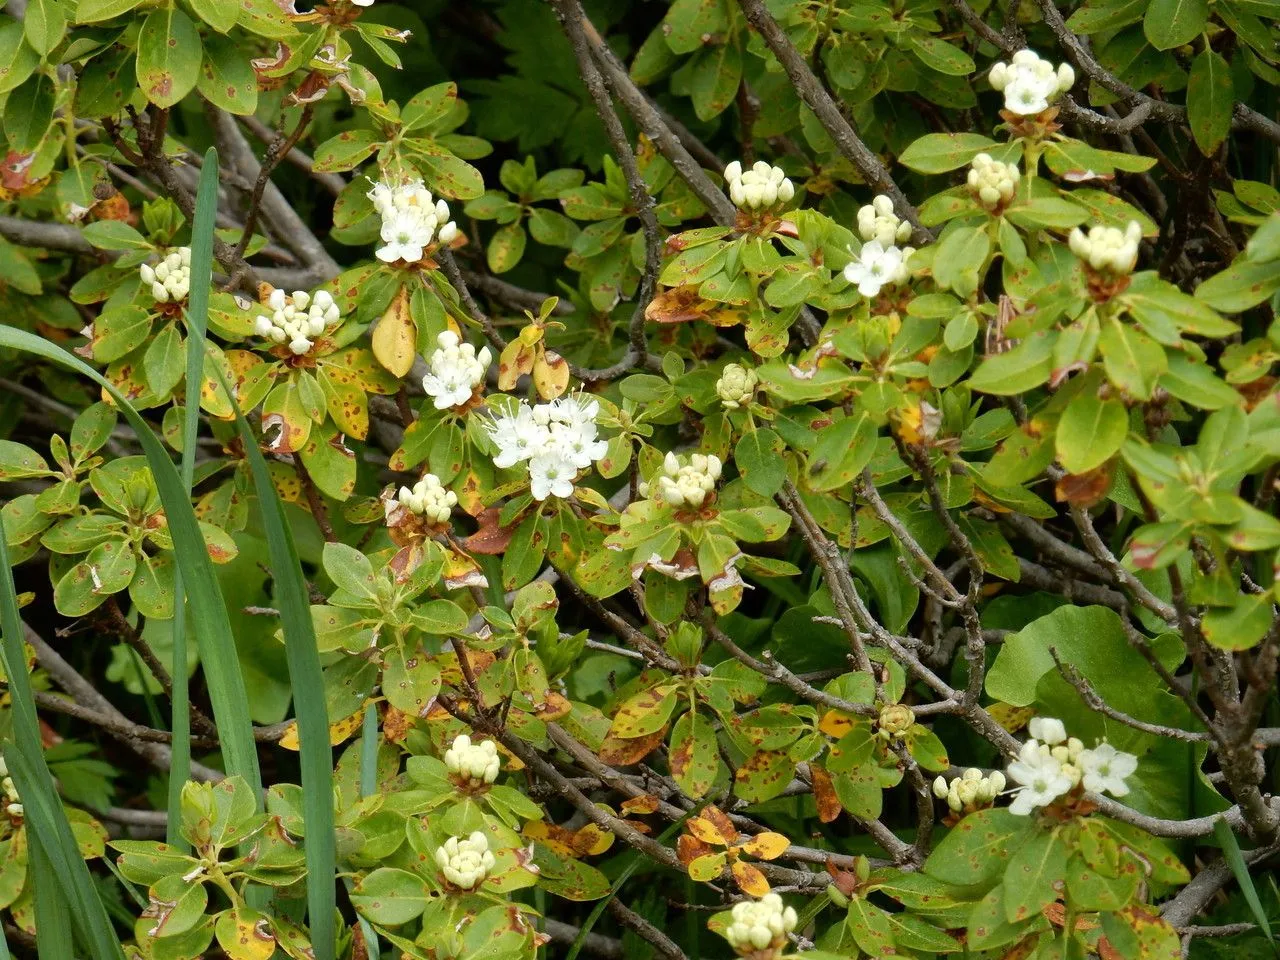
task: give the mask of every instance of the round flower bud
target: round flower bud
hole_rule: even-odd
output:
[[[1093,226],[1086,235],[1080,228],[1074,228],[1068,236],[1069,247],[1076,256],[1087,264],[1092,271],[1117,277],[1125,276],[1132,272],[1136,265],[1142,232],[1141,224],[1130,220],[1124,231],[1108,226]]]
[[[799,922],[795,909],[784,905],[780,895],[770,892],[758,901],[743,901],[734,905],[731,912],[731,921],[723,934],[733,948],[741,956],[775,957],[785,945],[787,934],[793,931]]]
[[[891,704],[882,708],[878,720],[877,725],[881,734],[887,737],[896,737],[906,732],[915,722],[915,714],[909,706],[902,704]]]
[[[472,890],[482,883],[496,863],[495,855],[490,851],[486,835],[480,831],[475,831],[468,838],[451,837],[435,852],[435,861],[447,881],[461,890]]]
[[[751,212],[769,209],[788,202],[794,197],[794,186],[781,168],[759,161],[744,172],[740,161],[732,161],[725,169],[723,174],[730,199],[740,209]]]
[[[500,771],[500,759],[494,741],[488,740],[475,743],[466,734],[457,736],[444,755],[444,761],[449,772],[462,786],[475,787],[492,784],[496,779]]]
[[[753,398],[759,382],[759,378],[754,369],[748,368],[736,363],[726,364],[715,386],[717,394],[723,406],[728,409],[736,409],[748,405]]]
[[[1008,164],[993,160],[987,153],[980,153],[974,158],[967,176],[967,184],[971,194],[983,208],[991,212],[996,212],[1006,206],[1013,200],[1020,177],[1016,164]]]

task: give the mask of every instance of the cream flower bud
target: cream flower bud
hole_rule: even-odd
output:
[[[895,212],[892,199],[885,194],[875,195],[871,203],[860,208],[857,214],[858,233],[864,242],[877,241],[883,249],[910,239],[912,232],[911,224],[898,217]]]
[[[457,736],[444,755],[444,761],[450,773],[454,775],[466,786],[476,786],[492,784],[496,779],[500,771],[500,759],[494,741],[488,740],[475,743],[466,734]]]
[[[787,934],[794,931],[799,921],[795,909],[785,906],[779,894],[770,892],[757,901],[743,901],[735,904],[731,911],[731,921],[723,934],[733,949],[740,955],[758,957],[775,957],[787,941]]]
[[[715,385],[717,394],[723,406],[728,409],[736,409],[748,405],[754,397],[759,381],[758,376],[754,370],[735,363],[731,363],[726,365]]]
[[[1065,726],[1060,719],[1036,716],[1029,721],[1029,732],[1032,738],[1046,744],[1053,746],[1064,742],[1067,738]]]
[[[397,499],[402,505],[411,512],[424,517],[430,522],[436,524],[444,524],[448,522],[453,508],[457,503],[457,494],[445,488],[439,478],[433,474],[427,473],[412,488],[401,486]]]
[[[664,458],[661,473],[649,482],[640,485],[641,495],[667,504],[677,508],[686,506],[699,509],[713,491],[722,471],[722,463],[716,455],[693,454],[685,462],[673,452],[668,452]]]
[[[949,790],[949,786],[945,777],[940,775],[935,778],[932,787],[934,795],[939,799],[944,799],[948,796]]]
[[[156,303],[175,303],[184,301],[189,294],[190,284],[190,248],[184,247],[168,251],[156,265],[142,264],[138,267],[141,284],[148,289]]]
[[[497,862],[494,854],[490,851],[486,835],[480,831],[475,831],[468,838],[451,837],[435,852],[435,861],[445,878],[456,887],[465,890],[471,890],[480,885]]]
[[[915,722],[915,713],[909,706],[902,704],[889,704],[881,709],[877,723],[879,731],[882,735],[889,737],[898,736],[906,732]]]
[[[1016,192],[1020,174],[1016,165],[993,160],[987,153],[979,153],[973,160],[967,176],[967,184],[970,192],[983,208],[991,212],[996,212],[1011,202]]]
[[[734,161],[726,166],[723,174],[730,199],[738,208],[749,211],[766,210],[791,200],[795,193],[794,186],[780,167],[773,166],[759,160],[749,169],[744,171],[740,161]]]
[[[1135,221],[1130,221],[1124,231],[1108,226],[1093,226],[1086,235],[1080,228],[1073,229],[1068,238],[1069,247],[1076,256],[1083,261],[1096,273],[1103,273],[1118,277],[1130,274],[1136,265],[1142,233],[1141,225]]]
[[[290,296],[281,289],[275,289],[268,296],[266,306],[272,311],[270,316],[260,314],[254,320],[254,330],[256,334],[277,344],[287,344],[290,351],[296,355],[306,354],[312,349],[315,340],[340,321],[340,311],[331,294],[323,290],[312,292],[296,291]]]

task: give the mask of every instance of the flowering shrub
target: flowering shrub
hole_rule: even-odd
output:
[[[307,10],[268,0],[27,0],[0,13],[0,104],[7,155],[0,171],[0,525],[4,695],[0,704],[0,911],[9,948],[24,955],[136,958],[507,960],[541,957],[906,957],[1170,959],[1270,952],[1280,827],[1275,768],[1280,650],[1280,195],[1275,188],[1276,10],[1258,0],[905,4],[875,0],[678,0],[665,4],[329,2]]]

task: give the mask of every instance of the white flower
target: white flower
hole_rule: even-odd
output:
[[[382,219],[380,235],[384,245],[375,252],[379,259],[389,263],[400,261],[412,263],[422,259],[426,248],[434,242],[446,245],[455,238],[458,231],[455,223],[451,220],[448,205],[443,199],[435,200],[419,179],[393,186],[378,181],[367,194]]]
[[[532,494],[538,500],[545,500],[548,496],[571,497],[578,472],[603,458],[607,451],[607,442],[598,438],[597,416],[599,412],[599,402],[580,395],[571,395],[531,407],[523,399],[514,414],[496,416],[489,432],[498,451],[494,458],[494,465],[503,470],[527,460]]]
[[[1075,227],[1069,235],[1069,246],[1073,253],[1095,271],[1121,276],[1131,273],[1136,265],[1142,232],[1141,224],[1130,220],[1124,231],[1108,226],[1093,226],[1087,234]]]
[[[902,220],[896,215],[891,197],[881,194],[875,196],[871,203],[860,208],[857,214],[858,233],[863,241],[877,241],[883,249],[898,243],[903,242],[911,238],[912,228],[910,222]]]
[[[1005,775],[999,771],[984,776],[981,770],[974,768],[969,768],[959,777],[948,782],[944,776],[937,777],[933,785],[933,793],[940,799],[946,800],[950,809],[957,813],[989,804],[1004,790],[1006,783]]]
[[[668,452],[664,460],[662,472],[650,481],[639,485],[640,494],[676,507],[687,506],[696,508],[701,506],[713,490],[722,473],[722,463],[716,455],[692,454],[685,463],[672,452]]]
[[[349,0],[353,5],[364,8],[367,8],[372,6],[375,0]]]
[[[301,355],[311,350],[315,340],[340,320],[340,311],[331,294],[322,289],[311,294],[296,290],[291,297],[276,288],[269,296],[267,304],[272,310],[272,316],[258,315],[253,328],[256,334],[279,344],[287,344],[292,354]]]
[[[470,400],[476,387],[481,384],[492,358],[489,347],[483,347],[478,354],[472,344],[461,341],[456,333],[446,330],[437,337],[438,349],[433,352],[429,362],[430,372],[423,377],[423,388],[427,395],[432,397],[436,408],[441,410],[463,405]]]
[[[1034,116],[1047,109],[1051,101],[1070,89],[1075,80],[1074,70],[1065,62],[1056,68],[1029,48],[1014,53],[1009,64],[997,63],[990,70],[988,78],[993,89],[1003,91],[1006,111],[1022,116]]]
[[[6,812],[12,817],[19,818],[24,815],[24,808],[20,801],[20,797],[17,788],[9,774],[7,766],[1,758],[0,760],[0,788],[3,792]]]
[[[723,171],[730,198],[738,208],[751,211],[765,209],[788,202],[794,197],[794,186],[780,167],[773,166],[760,160],[745,172],[740,161],[733,161]]]
[[[1136,771],[1137,759],[1134,755],[1119,751],[1105,741],[1092,749],[1082,750],[1079,755],[1079,763],[1082,773],[1082,782],[1085,790],[1096,793],[1108,792],[1117,797],[1122,797],[1130,792],[1125,779]]]
[[[1020,177],[1016,163],[1005,163],[993,160],[987,153],[981,153],[974,157],[967,178],[969,190],[976,200],[988,211],[995,211],[1011,202],[1015,194]]]
[[[459,889],[472,890],[482,882],[496,863],[494,854],[490,851],[486,835],[480,831],[475,831],[468,838],[450,837],[435,853],[436,863],[447,880]]]
[[[786,942],[786,935],[796,928],[799,918],[793,908],[784,905],[780,895],[770,892],[757,901],[742,901],[734,905],[731,912],[731,921],[724,934],[729,943],[739,954],[744,956],[774,948],[781,948]]]
[[[1034,808],[1048,805],[1074,787],[1078,779],[1078,771],[1065,769],[1062,763],[1052,755],[1048,746],[1039,743],[1033,739],[1024,744],[1017,760],[1008,765],[1008,776],[1019,785],[1009,809],[1016,815],[1028,815]]]
[[[871,240],[863,245],[858,257],[845,266],[844,275],[847,281],[857,285],[859,293],[870,299],[878,296],[882,287],[904,282],[909,274],[906,262],[914,251],[911,247],[901,249],[892,245],[885,247],[877,240]]]
[[[1035,716],[1029,721],[1029,731],[1032,738],[1052,746],[1062,743],[1068,739],[1065,726],[1061,720],[1054,718]]]
[[[161,261],[154,266],[145,263],[139,266],[139,274],[143,284],[147,288],[157,303],[178,302],[185,301],[189,294],[190,283],[191,247],[180,247],[168,251]]]
[[[458,502],[457,494],[444,487],[439,478],[433,474],[427,473],[411,488],[401,485],[397,498],[400,504],[413,513],[426,517],[432,523],[443,524],[449,521],[452,509]]]
[[[489,739],[474,744],[468,735],[464,734],[456,737],[444,755],[444,761],[450,773],[457,776],[469,785],[492,784],[496,779],[500,771],[500,758],[497,752],[495,743]]]

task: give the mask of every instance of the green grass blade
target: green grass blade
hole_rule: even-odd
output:
[[[1255,921],[1269,940],[1273,942],[1273,951],[1275,946],[1269,920],[1262,905],[1237,839],[1229,824],[1221,817],[1215,822],[1214,829],[1215,835],[1223,851],[1224,856],[1243,894]]]
[[[29,837],[29,870],[35,885],[33,901],[38,953],[40,960],[72,960],[74,953],[71,914],[60,886],[53,864],[44,851],[43,844],[38,834],[34,830]]]
[[[22,642],[23,630],[4,528],[0,519],[0,657],[4,663],[11,703],[13,745],[6,745],[4,756],[22,800],[39,896],[47,899],[41,914],[47,924],[61,929],[46,931],[39,948],[43,957],[48,943],[51,956],[70,955],[70,933],[74,929],[94,960],[120,960],[122,953],[110,921],[79,851],[44,757],[43,745]]]
[[[193,485],[200,405],[199,401],[203,379],[208,308],[212,279],[213,234],[216,218],[218,182],[218,156],[215,148],[210,147],[205,156],[197,193],[191,240],[190,295],[186,317],[188,338],[186,345],[186,397],[182,433],[181,477],[183,487],[189,495]],[[185,585],[180,565],[174,575],[174,617],[172,623],[172,646],[171,695],[173,744],[168,789],[166,839],[172,845],[185,850],[187,845],[180,834],[182,789],[190,774],[190,705],[188,676],[184,666],[188,663]]]
[[[275,594],[283,631],[299,737],[303,812],[306,835],[307,889],[311,941],[316,960],[333,960],[335,944],[335,887],[336,857],[334,812],[333,759],[322,670],[310,609],[309,594],[290,528],[258,442],[224,380],[236,417],[236,421],[255,485],[275,586]]]
[[[262,803],[261,776],[247,703],[247,696],[227,611],[217,579],[181,477],[155,434],[119,391],[99,373],[78,358],[34,334],[0,324],[0,346],[33,354],[61,365],[91,379],[104,388],[136,432],[154,476],[174,543],[177,565],[183,569],[192,621],[200,627],[201,657],[228,774],[242,776],[251,787],[259,808]]]

